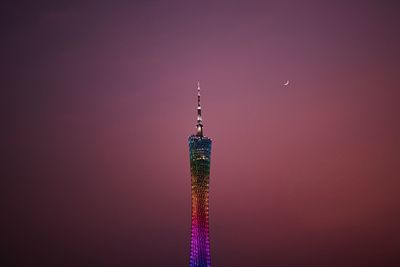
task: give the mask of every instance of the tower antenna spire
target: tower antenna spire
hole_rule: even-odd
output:
[[[200,83],[198,80],[197,87],[197,96],[198,100],[197,113],[197,123],[196,128],[197,126],[197,131],[196,135],[200,137],[203,137],[203,130],[202,117],[201,112],[200,95]]]

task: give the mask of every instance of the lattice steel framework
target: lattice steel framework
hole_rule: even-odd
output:
[[[189,153],[190,159],[192,204],[191,209],[191,236],[190,259],[190,267],[211,267],[209,225],[209,187],[211,148],[212,142],[210,138],[203,136],[203,129],[201,113],[200,98],[200,87],[198,83],[198,97],[197,120],[197,134],[189,137]]]

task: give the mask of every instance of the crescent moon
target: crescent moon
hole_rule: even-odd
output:
[[[287,80],[285,84],[284,82],[284,86],[287,86],[289,84],[289,80]]]

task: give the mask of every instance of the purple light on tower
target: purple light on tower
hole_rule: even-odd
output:
[[[203,135],[203,129],[200,100],[200,86],[198,82],[198,96],[197,119],[197,130],[196,134],[189,137],[189,149],[190,159],[192,200],[191,227],[190,267],[211,267],[210,249],[209,228],[209,183],[211,146],[212,142],[211,139]]]

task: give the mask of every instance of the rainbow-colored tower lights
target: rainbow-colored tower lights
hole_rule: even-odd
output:
[[[200,97],[200,86],[198,82],[197,90],[198,88],[197,126],[196,124],[197,131],[196,134],[189,137],[189,150],[190,158],[191,180],[192,207],[191,220],[191,236],[190,259],[190,267],[211,267],[209,228],[209,184],[210,164],[211,148],[212,140],[203,135],[203,128],[201,112]]]

